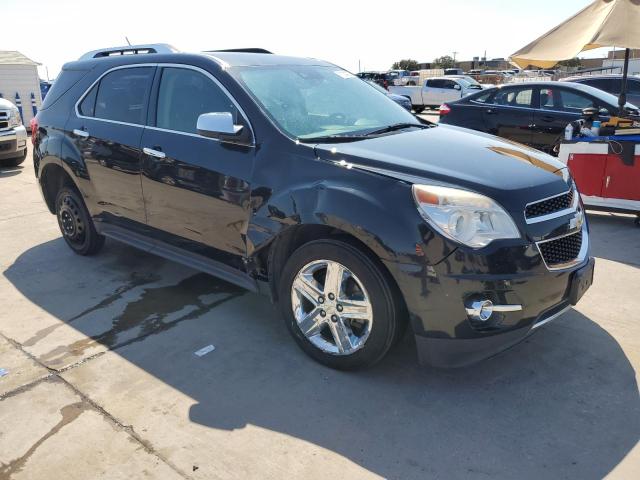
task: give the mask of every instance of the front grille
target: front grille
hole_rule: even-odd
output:
[[[582,230],[576,233],[562,237],[557,239],[539,243],[538,246],[547,266],[552,268],[553,267],[571,262],[577,258],[580,252],[582,245]]]
[[[0,130],[9,128],[8,127],[8,121],[1,121],[0,119]]]
[[[13,148],[13,144],[14,142],[8,141],[10,142],[0,142],[0,152],[7,151]]]
[[[570,208],[573,202],[574,192],[573,187],[570,191],[564,194],[534,203],[527,205],[525,212],[526,219],[534,218],[553,213]]]

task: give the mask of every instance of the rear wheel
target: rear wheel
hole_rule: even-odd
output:
[[[27,149],[25,149],[19,157],[0,160],[0,166],[7,167],[14,167],[18,166],[24,162],[27,156]]]
[[[385,355],[399,334],[399,326],[402,322],[398,315],[399,309],[388,281],[378,265],[360,250],[345,242],[333,240],[319,240],[304,245],[295,251],[285,266],[280,285],[281,308],[287,327],[298,344],[307,354],[319,362],[336,369],[354,369],[373,365]]]
[[[75,189],[66,186],[61,188],[56,197],[56,214],[61,232],[65,241],[74,252],[80,255],[92,255],[98,253],[104,244],[105,237],[97,233],[92,220],[80,195]]]
[[[413,109],[416,114],[418,114],[422,113],[425,109],[425,107],[423,106],[413,106]]]

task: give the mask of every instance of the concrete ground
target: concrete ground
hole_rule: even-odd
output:
[[[470,368],[446,371],[418,367],[410,334],[379,365],[365,372],[346,373],[329,370],[311,361],[293,344],[276,310],[266,298],[244,292],[219,280],[108,240],[101,255],[87,259],[73,254],[61,239],[55,219],[42,203],[29,159],[22,167],[0,171],[0,366],[6,374],[0,377],[0,479],[109,479],[386,478],[409,479],[439,478],[570,479],[637,478],[640,471],[640,402],[637,373],[640,367],[640,233],[628,215],[590,214],[593,255],[598,256],[595,283],[577,307],[510,350]],[[216,349],[201,357],[193,353],[210,343]]]

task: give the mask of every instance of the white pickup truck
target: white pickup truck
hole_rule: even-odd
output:
[[[482,86],[469,77],[463,76],[445,76],[426,79],[421,86],[398,86],[390,85],[387,90],[391,93],[404,96],[410,99],[415,112],[420,113],[426,108],[437,108],[443,103],[456,100],[482,89]]]

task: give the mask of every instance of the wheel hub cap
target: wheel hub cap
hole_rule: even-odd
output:
[[[336,355],[349,355],[363,347],[370,334],[373,320],[373,314],[369,296],[361,281],[348,269],[338,262],[327,260],[317,260],[306,265],[300,270],[294,279],[291,290],[292,308],[298,326],[307,339],[318,348],[324,352]]]
[[[63,235],[70,240],[76,242],[82,242],[85,234],[85,226],[80,213],[80,208],[72,197],[67,196],[62,199],[58,214],[58,218]]]

